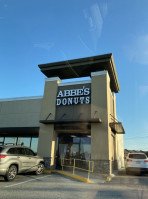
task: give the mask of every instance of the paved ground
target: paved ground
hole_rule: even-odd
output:
[[[80,182],[58,174],[45,174],[41,176],[29,175],[18,175],[13,182],[6,182],[0,177],[0,198],[5,199],[24,199],[28,198],[31,199],[77,199],[81,198],[82,199],[132,199],[148,199],[148,176],[119,176],[112,178],[112,182],[106,182],[100,181],[90,184]]]

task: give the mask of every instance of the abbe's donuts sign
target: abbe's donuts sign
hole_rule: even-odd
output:
[[[69,105],[86,104],[90,104],[90,97],[91,91],[89,87],[87,87],[83,86],[82,88],[74,89],[69,89],[59,90],[57,96],[56,105],[58,106],[63,105],[66,106],[64,105]]]

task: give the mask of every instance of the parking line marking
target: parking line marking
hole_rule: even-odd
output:
[[[22,182],[16,184],[5,186],[5,188],[16,186],[22,184],[33,181],[40,179],[45,178],[51,175],[48,175],[38,178],[33,179]]]

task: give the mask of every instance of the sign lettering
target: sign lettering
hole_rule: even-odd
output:
[[[63,105],[63,106],[67,105],[80,104],[90,104],[90,95],[91,93],[90,88],[85,88],[85,87],[84,85],[82,89],[76,89],[64,90],[60,90],[58,91],[56,105],[58,106]]]

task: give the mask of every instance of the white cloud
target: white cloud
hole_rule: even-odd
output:
[[[142,35],[137,37],[133,37],[132,43],[127,46],[126,51],[128,54],[129,58],[131,62],[134,62],[142,64],[148,64],[148,34],[144,34],[146,35]]]
[[[102,4],[101,8],[103,17],[107,17],[106,16],[108,12],[108,5],[109,4],[105,3],[103,4]]]
[[[146,85],[142,86],[140,86],[139,89],[140,96],[144,97],[145,96],[148,94],[148,86]]]
[[[94,28],[92,27],[94,26],[92,17],[89,17],[89,22],[90,28]]]
[[[94,49],[96,49],[98,42],[99,39],[102,33],[103,25],[104,22],[103,17],[105,17],[107,15],[108,9],[108,4],[106,3],[102,4],[99,8],[99,4],[98,3],[94,3],[88,10],[83,10],[83,13],[85,18],[88,22],[89,29],[88,27],[88,29],[91,35],[94,46]]]
[[[95,31],[96,33],[97,36],[98,34],[98,38],[101,34],[103,25],[103,20],[100,10],[99,6],[96,2],[96,4],[93,4],[91,7],[91,17],[89,18],[89,22],[90,20],[91,22],[90,26],[91,24],[92,31]],[[91,18],[91,20],[90,19]]]
[[[84,18],[87,19],[88,18],[88,14],[86,10],[83,10]]]
[[[53,48],[54,44],[55,43],[49,42],[38,42],[33,44],[34,47],[43,49],[47,51],[49,51]]]

